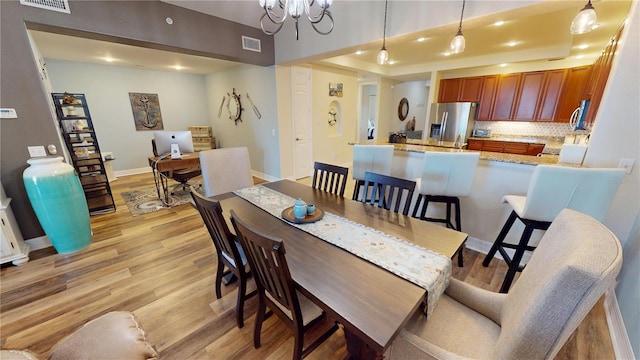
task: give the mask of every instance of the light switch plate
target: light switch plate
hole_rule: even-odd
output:
[[[47,155],[46,151],[44,146],[28,146],[28,149],[30,157],[46,157]]]

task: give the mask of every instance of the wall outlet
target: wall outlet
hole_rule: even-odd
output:
[[[30,157],[46,157],[47,155],[46,151],[44,146],[28,146],[28,150]]]
[[[634,165],[635,159],[624,159],[624,158],[619,160],[618,168],[623,168],[626,170],[626,174],[631,174],[632,170]]]

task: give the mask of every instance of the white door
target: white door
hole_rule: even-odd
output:
[[[311,101],[311,69],[304,67],[292,67],[292,97],[291,101],[292,105],[293,145],[294,177],[298,179],[311,176],[313,168],[312,157],[312,124]]]

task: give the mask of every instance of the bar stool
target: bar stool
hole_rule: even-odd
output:
[[[354,191],[352,198],[354,200],[359,200],[358,196],[360,189],[364,184],[364,177],[366,172],[371,172],[389,176],[391,172],[391,164],[393,156],[394,146],[392,145],[353,145],[353,167],[352,176],[355,181]]]
[[[517,271],[521,271],[525,267],[520,264],[525,251],[532,251],[536,248],[528,244],[534,229],[546,230],[559,212],[566,207],[586,214],[599,221],[603,221],[625,174],[624,169],[610,168],[578,168],[548,165],[538,165],[534,170],[529,185],[526,196],[510,195],[504,196],[502,201],[508,203],[513,209],[511,213],[483,262],[483,266],[487,267],[497,251],[500,253],[509,267],[500,291],[504,294],[508,291]],[[521,220],[525,227],[518,244],[508,244],[503,241],[517,218]],[[516,249],[512,259],[504,248]]]
[[[424,157],[422,174],[419,180],[419,192],[412,216],[418,218],[418,212],[422,203],[422,207],[419,218],[428,221],[443,223],[449,228],[461,231],[460,198],[470,194],[472,185],[480,154],[479,152],[434,152],[426,151]],[[430,202],[446,204],[446,215],[444,219],[425,216]],[[463,267],[463,244],[458,252],[458,266]],[[451,215],[452,205],[455,211],[455,227],[452,222]]]

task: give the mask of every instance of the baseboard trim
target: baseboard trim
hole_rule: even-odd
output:
[[[51,242],[48,237],[48,236],[44,235],[46,236],[42,236],[25,240],[26,243],[30,245],[30,250],[33,251],[50,247],[52,246]]]
[[[138,168],[122,170],[115,171],[114,174],[116,177],[134,175],[152,172],[152,171],[151,167],[145,167],[141,168]]]
[[[610,289],[605,296],[605,313],[608,326],[614,351],[615,357],[618,360],[636,360],[633,350],[628,334],[624,325],[624,321],[620,309],[614,289]]]

